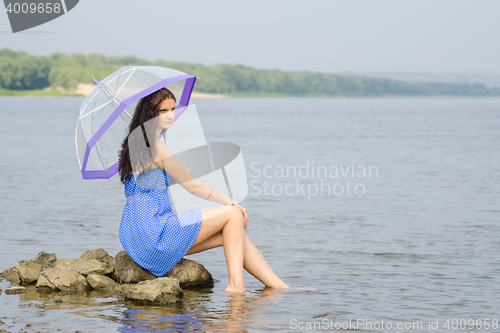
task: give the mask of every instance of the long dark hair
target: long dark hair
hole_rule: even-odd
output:
[[[143,171],[152,163],[155,155],[155,128],[146,130],[144,127],[145,123],[159,115],[158,109],[161,102],[167,99],[172,99],[176,101],[174,94],[166,88],[161,88],[161,89],[139,100],[136,106],[133,117],[128,128],[128,133],[124,140],[123,139],[122,147],[119,153],[119,173],[121,182],[125,183],[132,174],[134,169],[131,162],[131,152],[134,157],[139,156],[143,156],[144,151],[130,151],[130,149],[134,150],[138,150],[138,147],[133,147],[129,148],[129,136],[136,130],[140,125],[148,148],[148,158],[135,158],[134,161],[137,160],[139,164],[135,166],[136,170],[139,168]],[[166,131],[163,129],[162,134]]]

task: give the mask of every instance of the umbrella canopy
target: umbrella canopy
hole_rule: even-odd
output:
[[[124,66],[101,81],[93,81],[98,84],[82,103],[76,129],[75,138],[76,149],[82,175],[84,179],[109,179],[119,171],[118,155],[123,141],[127,134],[129,124],[134,114],[135,107],[140,99],[164,87],[172,91],[176,98],[176,112],[174,123],[187,107],[189,102],[196,77],[188,74],[167,68],[151,66]]]

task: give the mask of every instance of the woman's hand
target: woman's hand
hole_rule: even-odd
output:
[[[247,209],[245,208],[240,204],[241,205],[236,205],[236,207],[238,207],[241,211],[244,217],[244,228],[246,229],[248,226],[248,216]]]

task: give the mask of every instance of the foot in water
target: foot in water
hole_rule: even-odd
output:
[[[288,285],[283,283],[282,285],[279,285],[275,287],[271,287],[271,288],[280,289],[287,289],[292,287]]]
[[[238,288],[231,286],[228,285],[224,291],[229,294],[243,294],[247,292],[246,288],[245,287],[241,288]]]

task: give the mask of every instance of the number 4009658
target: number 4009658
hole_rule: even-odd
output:
[[[61,3],[29,3],[31,4],[25,3],[9,3],[5,10],[10,14],[11,13],[19,14],[17,13],[48,13],[46,14],[55,13],[61,13]]]
[[[456,329],[460,328],[465,329],[465,328],[474,329],[499,329],[499,323],[498,319],[476,319],[478,320],[470,319],[469,320],[463,319],[455,319],[451,320],[449,319],[445,321],[444,327],[448,329]]]

